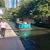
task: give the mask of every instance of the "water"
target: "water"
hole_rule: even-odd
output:
[[[29,30],[30,31],[19,31],[20,37],[21,35],[21,40],[25,48],[25,50],[50,50],[50,46],[49,48],[50,44],[50,30],[49,32],[47,31],[39,30],[41,31],[37,30],[33,31]],[[26,35],[25,36],[25,34],[26,34]]]
[[[21,37],[24,38],[28,38],[31,34],[31,30],[21,30],[18,32]]]
[[[34,40],[25,39],[21,39],[23,44],[25,48],[25,50],[37,50],[37,47],[36,40],[32,39]]]

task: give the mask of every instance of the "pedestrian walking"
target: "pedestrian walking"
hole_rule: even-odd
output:
[[[4,37],[5,36],[6,24],[5,20],[3,19],[2,18],[1,25],[1,36]]]
[[[1,34],[1,25],[2,17],[0,15],[0,36]]]

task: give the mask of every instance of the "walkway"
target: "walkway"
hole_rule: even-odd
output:
[[[5,34],[5,38],[0,37],[0,50],[25,50],[21,41],[19,37],[17,36],[8,23],[7,22],[7,26]]]

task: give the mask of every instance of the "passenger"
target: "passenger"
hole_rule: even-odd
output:
[[[27,24],[27,22],[25,21],[22,23]]]

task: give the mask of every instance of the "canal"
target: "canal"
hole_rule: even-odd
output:
[[[18,31],[16,31],[17,33],[16,34],[21,37],[20,38],[25,48],[25,50],[50,50],[50,29],[47,28],[42,28],[42,27],[33,26],[32,28],[33,28],[33,30],[18,30]],[[15,27],[13,28],[13,24],[15,26],[13,22],[9,22],[10,25],[11,25],[12,28],[15,30],[16,29]],[[14,29],[15,28],[15,29]],[[18,33],[18,34],[17,34]]]
[[[20,36],[22,37],[21,40],[26,50],[50,50],[50,32],[44,31],[40,30],[42,31],[37,30],[39,31],[35,30],[36,31],[29,31],[31,30],[27,31],[26,30],[23,34],[23,30],[22,32],[18,32],[22,35],[24,36]],[[27,33],[31,35],[30,36],[28,35],[27,34]],[[26,34],[25,36],[24,33]],[[29,36],[29,37],[28,38],[28,36]]]

